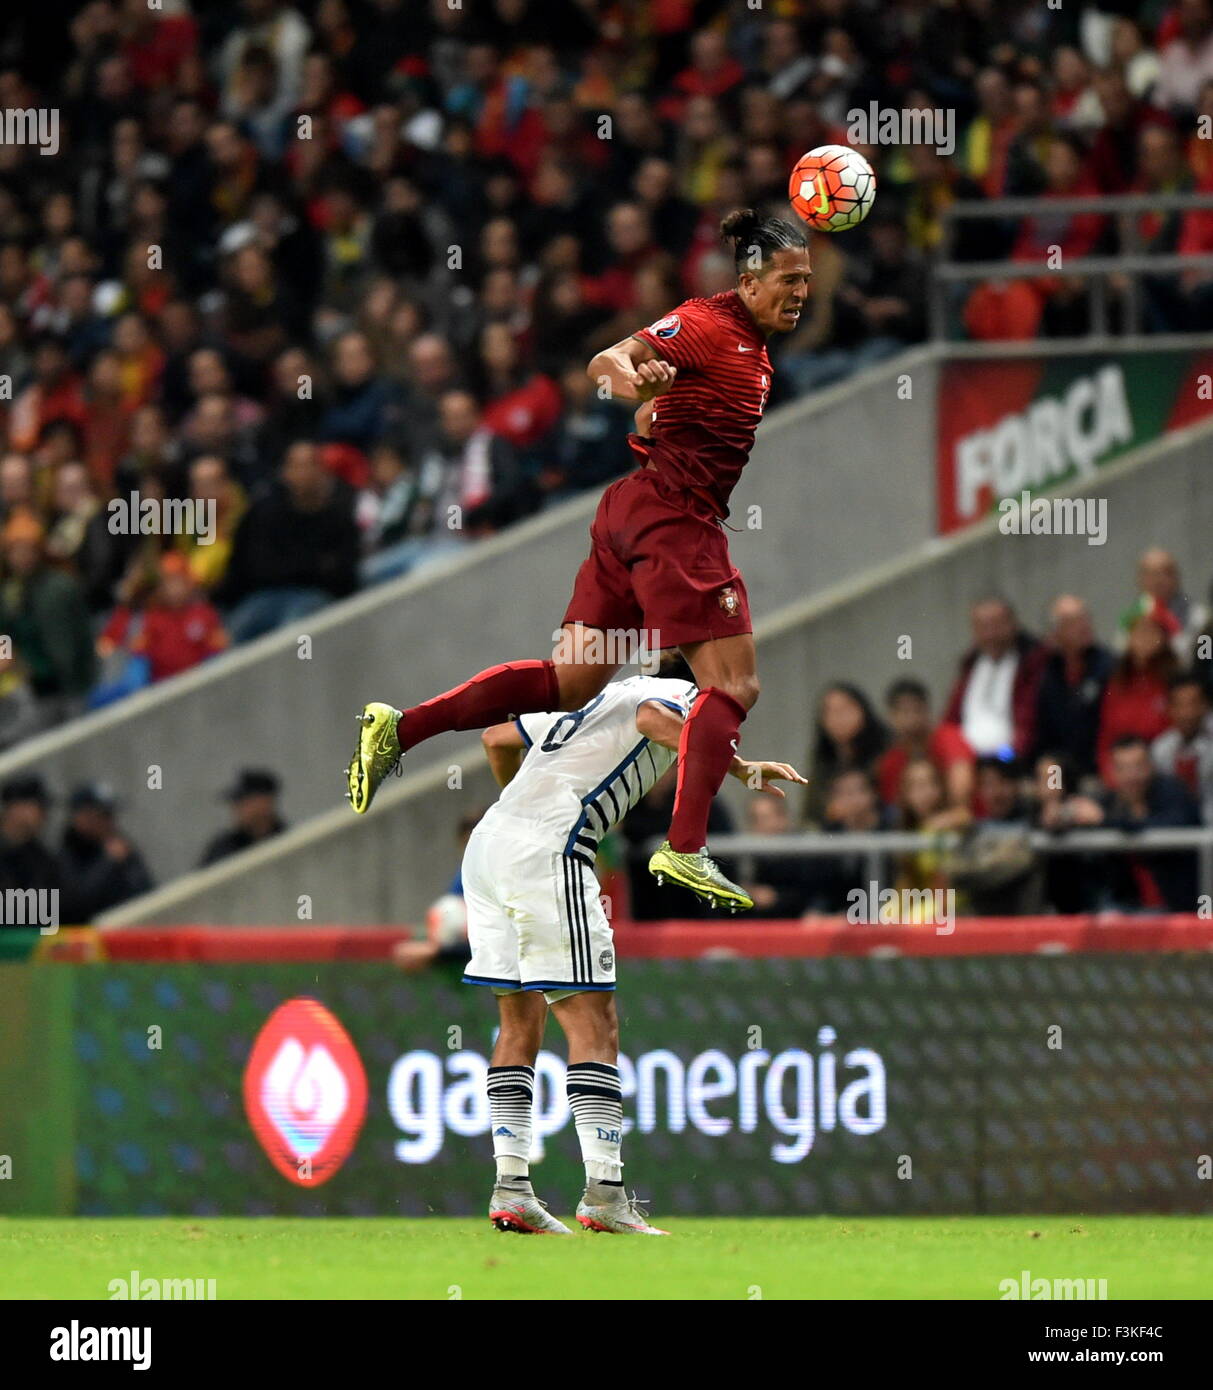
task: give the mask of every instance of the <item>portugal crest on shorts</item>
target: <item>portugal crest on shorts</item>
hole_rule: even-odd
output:
[[[741,607],[739,595],[735,587],[727,586],[720,591],[718,598],[719,605],[727,616],[731,618],[737,616]]]

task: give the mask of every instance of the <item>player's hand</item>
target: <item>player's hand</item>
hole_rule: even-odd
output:
[[[764,792],[780,798],[786,798],[786,793],[782,788],[772,784],[778,781],[784,781],[807,785],[807,779],[788,763],[762,760],[748,760],[737,758],[731,770],[732,774],[751,790]]]
[[[658,359],[639,363],[631,374],[626,378],[629,386],[635,391],[637,401],[643,403],[669,391],[674,383],[676,375],[676,369],[673,365]]]

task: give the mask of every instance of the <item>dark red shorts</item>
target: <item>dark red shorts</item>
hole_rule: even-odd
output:
[[[577,574],[572,597],[563,620],[605,630],[642,631],[652,634],[651,646],[671,647],[751,632],[751,616],[744,582],[730,560],[726,532],[695,497],[669,487],[654,470],[639,469],[612,484],[603,495],[590,529],[591,551]]]

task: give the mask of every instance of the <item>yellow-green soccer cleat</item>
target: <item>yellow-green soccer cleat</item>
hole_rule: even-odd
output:
[[[745,890],[728,879],[709,855],[706,846],[696,853],[674,851],[667,839],[650,859],[648,869],[656,877],[659,885],[664,885],[667,880],[685,888],[706,901],[713,907],[726,906],[733,912],[752,909],[755,904]]]
[[[358,719],[361,725],[358,744],[347,771],[347,798],[356,813],[365,815],[380,784],[399,766],[402,755],[397,733],[401,711],[381,702],[367,703]]]

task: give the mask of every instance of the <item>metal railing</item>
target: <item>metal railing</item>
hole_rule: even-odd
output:
[[[1121,328],[1126,335],[1136,335],[1143,329],[1141,281],[1144,277],[1199,270],[1213,274],[1213,254],[1183,256],[1171,254],[1152,255],[1143,251],[1138,218],[1149,214],[1213,209],[1213,193],[1176,193],[1152,195],[1138,194],[1061,198],[1010,198],[957,202],[942,210],[943,244],[931,270],[928,311],[932,338],[941,341],[949,339],[955,287],[991,281],[1025,280],[1057,275],[1085,279],[1091,307],[1088,337],[1106,335],[1109,330],[1109,279],[1121,274],[1130,281],[1122,297],[1124,316]],[[962,221],[1011,221],[1016,219],[1066,216],[1085,214],[1116,216],[1121,254],[1078,257],[1052,269],[1044,262],[995,261],[963,262],[954,260],[955,228]]]
[[[712,856],[733,862],[741,879],[752,876],[755,859],[790,858],[837,858],[862,854],[866,861],[865,870],[868,880],[880,880],[881,861],[892,855],[957,849],[967,840],[966,832],[917,832],[892,830],[871,832],[803,833],[769,836],[742,834],[712,836]],[[1200,895],[1213,895],[1213,827],[1199,827],[1147,829],[1139,832],[1097,828],[1069,830],[1057,833],[1037,830],[1028,831],[1026,837],[1032,849],[1045,856],[1084,854],[1146,853],[1173,851],[1195,851],[1198,862]],[[651,854],[663,841],[658,836],[646,849]],[[1015,827],[992,827],[1012,831]]]

